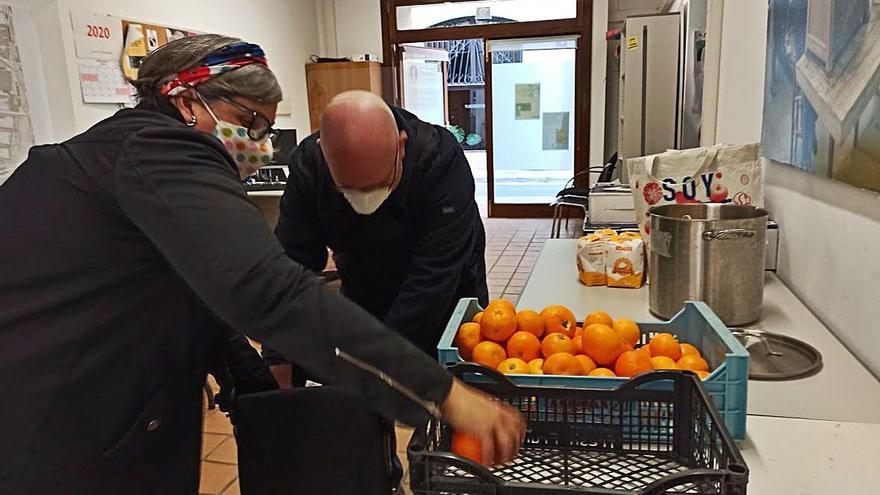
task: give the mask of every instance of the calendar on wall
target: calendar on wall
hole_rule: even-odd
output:
[[[122,45],[122,32],[121,19],[113,16],[71,11],[71,23],[73,28],[79,76],[83,102],[88,103],[131,103],[133,99],[133,89],[125,80],[119,65],[119,61]]]
[[[112,103],[130,106],[135,103],[133,88],[125,78],[136,79],[140,63],[147,54],[169,41],[199,33],[194,31],[122,19],[116,16],[77,11],[71,11],[70,16],[74,37],[83,103]]]
[[[133,87],[124,79],[118,63],[114,60],[101,60],[80,58],[78,62],[83,101],[87,103],[131,103],[133,98]]]

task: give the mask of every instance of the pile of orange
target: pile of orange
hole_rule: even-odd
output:
[[[579,326],[573,313],[566,307],[559,305],[548,306],[539,313],[531,310],[517,310],[509,300],[494,300],[470,322],[461,325],[454,342],[462,359],[494,368],[505,374],[581,375],[611,377],[630,377],[648,371],[664,369],[682,369],[694,371],[704,380],[711,370],[697,348],[691,344],[679,342],[676,337],[668,333],[657,334],[641,345],[642,333],[635,321],[627,319],[615,319],[599,310],[584,317],[583,326]]]

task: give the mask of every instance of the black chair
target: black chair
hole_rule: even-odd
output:
[[[600,172],[598,182],[606,182],[610,181],[618,159],[618,154],[614,153],[604,165],[591,167],[574,175],[556,195],[556,197],[550,204],[554,211],[551,227],[551,238],[560,238],[562,215],[566,208],[577,208],[583,211],[584,218],[583,223],[583,230],[585,230],[589,219],[589,188],[575,188],[575,183],[578,177],[595,172]],[[565,215],[565,228],[568,229],[569,215]]]
[[[343,494],[386,495],[392,493],[390,455],[395,448],[383,427],[381,418],[372,411],[364,399],[340,387],[323,386],[280,390],[243,395],[236,398],[232,416],[238,449],[238,467],[241,493],[245,495]]]

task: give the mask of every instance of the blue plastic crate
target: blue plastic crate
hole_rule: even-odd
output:
[[[675,335],[680,341],[689,343],[697,347],[713,371],[702,383],[713,399],[716,407],[724,419],[727,427],[735,439],[745,439],[747,406],[748,370],[749,354],[712,310],[703,302],[688,301],[679,313],[668,322],[654,322],[638,323],[642,333],[643,343],[655,334],[665,332]],[[438,359],[441,364],[450,365],[463,361],[452,342],[461,323],[472,321],[475,314],[483,310],[475,298],[464,298],[459,301],[438,344]],[[517,384],[533,386],[558,386],[576,388],[615,388],[627,378],[517,374],[508,376]]]

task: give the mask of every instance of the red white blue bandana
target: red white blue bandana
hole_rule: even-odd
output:
[[[204,58],[199,66],[182,71],[162,86],[160,91],[162,95],[173,96],[185,90],[196,86],[218,75],[249,65],[256,63],[267,66],[267,62],[262,48],[255,44],[241,42],[227,46]]]

